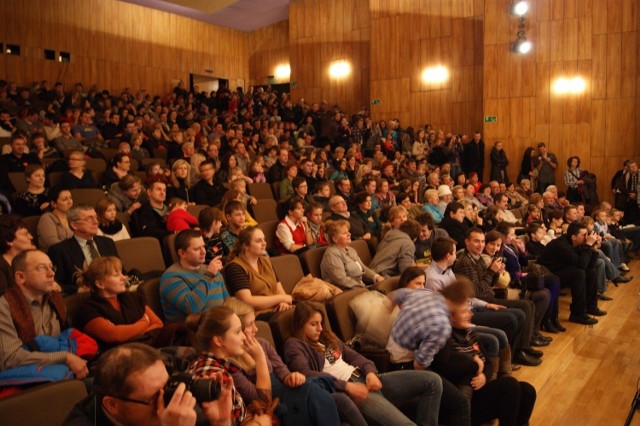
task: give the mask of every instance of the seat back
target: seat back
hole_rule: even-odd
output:
[[[153,157],[149,158],[146,158],[141,160],[142,167],[144,168],[149,164],[155,162],[161,163],[160,164],[162,168],[166,168],[167,164],[166,163],[166,158],[162,158]]]
[[[38,225],[40,218],[40,216],[29,216],[27,217],[23,217],[22,219],[26,226],[26,228],[33,237],[33,241],[32,242],[35,247],[38,247],[38,235],[37,231]]]
[[[275,182],[271,184],[271,185],[273,192],[273,199],[277,201],[278,200],[280,199],[280,194],[279,190],[280,186],[280,182]]]
[[[257,225],[263,232],[265,236],[265,240],[267,244],[267,248],[276,249],[276,245],[275,242],[276,238],[275,233],[279,223],[276,219],[276,221],[269,221],[261,222]]]
[[[272,199],[259,199],[256,205],[251,206],[253,214],[254,219],[259,223],[270,221],[278,221],[277,210],[277,202]]]
[[[396,277],[392,277],[384,280],[372,286],[372,289],[379,291],[385,294],[388,294],[398,288],[399,280],[400,276]]]
[[[91,294],[87,292],[82,293],[78,293],[66,295],[64,297],[64,303],[66,307],[67,311],[67,320],[70,327],[74,326],[74,321],[76,318],[82,304],[86,301]]]
[[[27,190],[29,184],[26,182],[25,173],[23,172],[10,172],[8,173],[11,183],[15,189],[16,195]]]
[[[169,254],[172,263],[178,262],[179,258],[175,249],[175,239],[177,234],[173,233],[164,237],[163,242],[164,252]]]
[[[79,188],[77,189],[71,189],[70,191],[73,199],[74,205],[87,205],[95,208],[97,204],[100,200],[105,198],[105,194],[102,189],[92,188]]]
[[[329,300],[326,304],[327,311],[331,325],[334,331],[343,341],[347,341],[354,337],[355,333],[355,318],[353,312],[348,305],[350,301],[357,296],[365,292],[370,291],[366,288],[355,288],[341,293]]]
[[[321,270],[320,265],[325,252],[328,247],[324,246],[322,247],[316,247],[308,250],[304,252],[300,256],[302,260],[305,272],[317,278],[321,278]]]
[[[192,205],[188,206],[187,211],[197,219],[201,211],[211,206],[204,204],[195,204],[197,205]]]
[[[270,258],[273,267],[276,273],[278,278],[282,284],[284,290],[287,294],[291,294],[296,283],[305,276],[298,256],[290,254]]]
[[[130,235],[131,235],[130,222],[130,216],[126,213],[117,211],[116,214],[117,219],[125,226]]]
[[[88,395],[85,384],[79,380],[67,380],[38,386],[9,397],[0,400],[0,418],[4,419],[3,424],[14,426],[53,425],[61,425],[69,413],[73,410],[74,406]]]
[[[248,190],[249,194],[259,200],[266,199],[273,199],[275,200],[271,185],[267,183],[253,183],[248,185]]]
[[[147,276],[152,275],[161,275],[165,269],[165,265],[160,244],[156,238],[150,237],[139,237],[126,240],[116,241],[115,244],[120,258],[123,264],[124,269],[128,271],[134,268],[138,269],[142,274]]]
[[[107,167],[107,163],[103,159],[99,158],[86,158],[85,168],[93,172],[102,172],[106,171]]]
[[[256,336],[264,339],[269,342],[271,346],[275,348],[275,344],[269,323],[264,321],[256,321],[255,323],[258,330]]]
[[[160,284],[160,277],[150,278],[152,279],[145,280],[145,282],[138,286],[137,291],[143,293],[147,304],[160,319],[164,322],[165,320],[163,309],[161,303],[159,290]]]
[[[49,183],[49,187],[51,188],[55,188],[56,187],[60,184],[62,175],[63,175],[63,172],[52,172],[48,174],[47,178]]]
[[[358,255],[365,266],[369,266],[371,262],[372,258],[368,243],[364,240],[353,240],[350,245],[358,254]]]

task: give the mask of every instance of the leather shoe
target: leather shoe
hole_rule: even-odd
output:
[[[542,335],[538,332],[539,333],[535,333],[533,337],[540,339],[544,341],[552,342],[553,340],[553,338],[549,336],[546,336]]]
[[[608,296],[603,293],[598,293],[597,297],[599,301],[600,300],[605,301],[610,301],[614,299]]]
[[[513,362],[521,365],[532,366],[537,366],[541,364],[542,360],[531,356],[521,350],[514,355]]]
[[[531,348],[521,350],[530,356],[534,357],[535,358],[541,358],[544,354],[542,351]]]
[[[566,328],[561,325],[558,318],[556,318],[552,320],[551,321],[555,328],[561,332],[565,332],[566,330]]]
[[[541,330],[546,332],[553,333],[559,333],[559,329],[557,329],[551,320],[545,320],[541,325]]]
[[[541,339],[542,338],[537,337],[533,337],[530,342],[531,346],[537,347],[541,347],[548,346],[550,343],[550,341]]]
[[[517,364],[516,364],[512,362],[511,366],[511,370],[514,371],[520,370],[521,369],[521,365]]]
[[[613,282],[611,283],[618,284],[624,284],[632,281],[633,280],[633,276],[619,276],[611,281]]]
[[[569,317],[569,321],[572,322],[587,325],[593,325],[598,323],[598,320],[589,316],[585,314],[571,314]]]
[[[607,315],[607,312],[596,307],[597,308],[589,309],[588,308],[587,313],[594,316],[603,316]]]

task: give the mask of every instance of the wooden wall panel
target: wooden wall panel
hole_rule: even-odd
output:
[[[482,1],[464,0],[427,0],[415,1],[397,0],[387,1],[371,0],[371,99],[380,99],[381,103],[372,107],[372,116],[377,119],[399,118],[404,126],[423,126],[426,122],[446,132],[452,131],[470,133],[481,127],[483,73],[490,69],[483,66],[483,33],[482,16],[484,9]],[[423,82],[421,76],[425,68],[440,65],[449,69],[449,80],[436,84]]]
[[[204,68],[214,69],[214,77],[241,80],[249,78],[248,34],[211,25],[170,14],[115,0],[28,0],[20,1],[0,0],[0,8],[4,24],[0,28],[1,42],[21,44],[22,57],[6,59],[2,74],[4,78],[25,85],[44,79],[51,81],[61,80],[69,87],[78,80],[88,86],[92,84],[117,92],[127,87],[134,89],[144,88],[151,93],[164,93],[170,90],[172,79],[186,79],[190,73],[205,74]],[[71,52],[71,62],[67,64],[43,60],[44,48]]]
[[[254,31],[249,34],[249,85],[263,85],[267,83],[267,76],[274,75],[277,67],[281,65],[290,65],[290,46],[289,42],[290,34],[290,21],[286,20]],[[290,79],[276,80],[277,83],[282,83],[289,82]]]
[[[509,176],[517,176],[523,151],[543,140],[559,159],[559,169],[555,177],[561,188],[567,159],[570,155],[580,155],[583,165],[599,176],[599,194],[604,199],[609,199],[608,182],[623,160],[640,153],[638,121],[640,114],[637,109],[640,77],[638,35],[638,14],[640,0],[538,0],[533,11],[526,18],[527,38],[534,42],[533,53],[523,57],[510,52],[505,36],[512,42],[515,38],[514,25],[508,34],[499,33],[506,15],[511,21],[516,19],[498,11],[508,10],[510,0],[486,0],[485,5],[484,22],[485,28],[496,28],[498,33],[484,36],[484,73],[483,98],[485,115],[498,115],[498,123],[484,124],[485,142],[490,145],[499,138],[504,144],[506,153],[511,160]],[[551,88],[557,78],[581,76],[586,81],[586,91],[578,95],[558,94]],[[510,108],[505,108],[505,97],[509,99]]]
[[[369,104],[371,83],[369,67],[381,58],[378,52],[374,57],[370,55],[371,38],[380,36],[369,31],[371,25],[369,0],[301,0],[289,4],[289,40],[290,60],[292,72],[291,81],[297,81],[297,86],[291,88],[292,99],[303,97],[310,102],[323,100],[340,105],[347,112],[357,111]],[[351,74],[343,79],[337,80],[329,78],[328,71],[331,63],[338,60],[345,60],[351,64]]]

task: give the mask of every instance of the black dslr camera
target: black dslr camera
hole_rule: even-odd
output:
[[[185,383],[186,387],[186,390],[190,391],[196,399],[198,404],[219,399],[221,389],[220,388],[220,384],[216,380],[208,379],[193,379],[192,376],[186,373],[176,373],[171,375],[164,388],[164,402],[166,407],[171,400],[174,394],[176,389],[180,383]]]

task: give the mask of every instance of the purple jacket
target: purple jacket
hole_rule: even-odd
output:
[[[259,398],[255,385],[255,374],[249,376],[241,367],[240,370],[232,374],[236,389],[240,394],[247,405]],[[284,378],[291,372],[284,363],[273,347],[265,339],[257,338],[258,342],[261,346],[265,354],[269,371],[273,373],[280,381],[284,382]]]
[[[291,337],[285,342],[284,349],[284,354],[290,369],[302,373],[307,377],[326,376],[333,378],[335,382],[337,390],[344,391],[347,382],[336,378],[323,371],[325,360],[323,353],[316,350],[309,344],[297,338]],[[351,365],[359,368],[365,376],[371,372],[377,375],[377,370],[374,363],[348,347],[341,340],[338,345],[344,361]]]

